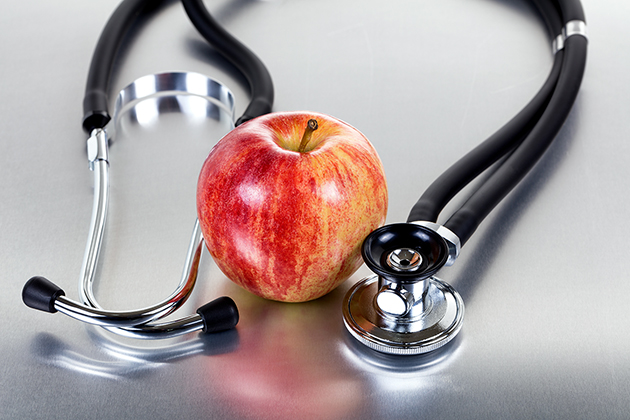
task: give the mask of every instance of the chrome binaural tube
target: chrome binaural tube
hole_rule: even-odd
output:
[[[67,315],[104,328],[119,335],[137,338],[168,338],[204,329],[204,321],[198,313],[178,320],[159,323],[154,322],[165,317],[183,305],[191,294],[197,279],[198,269],[204,242],[198,221],[195,221],[180,281],[173,293],[157,304],[138,310],[122,312],[107,311],[98,302],[93,292],[95,277],[107,216],[109,197],[109,171],[107,134],[104,129],[94,129],[88,141],[88,156],[90,167],[94,173],[94,201],[89,234],[80,275],[79,295],[81,303],[74,302],[62,296],[55,301],[55,309]],[[145,76],[136,80],[122,90],[117,98],[112,128],[116,129],[116,124],[121,114],[138,102],[157,95],[187,94],[201,97],[207,99],[210,105],[233,121],[234,113],[234,98],[231,92],[221,83],[197,73],[176,72]]]
[[[195,224],[188,249],[181,280],[173,293],[162,301],[149,307],[132,311],[118,312],[104,310],[97,302],[93,290],[98,259],[101,249],[109,201],[109,170],[107,133],[102,129],[94,129],[88,141],[88,155],[90,167],[94,173],[94,198],[89,233],[81,270],[79,293],[81,303],[75,302],[62,295],[55,300],[55,309],[67,315],[85,322],[104,327],[110,331],[121,335],[139,337],[146,336],[155,337],[157,332],[164,332],[159,338],[164,338],[202,329],[203,325],[200,315],[193,315],[186,318],[185,322],[176,321],[155,326],[147,325],[151,322],[165,317],[184,304],[194,288],[203,244],[203,240],[197,220]]]

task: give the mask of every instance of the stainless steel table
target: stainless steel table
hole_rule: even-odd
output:
[[[287,304],[265,301],[240,290],[221,274],[209,257],[204,259],[199,287],[182,311],[226,293],[238,303],[242,319],[236,331],[161,342],[136,342],[115,337],[67,318],[34,311],[21,304],[23,282],[33,275],[46,275],[74,297],[91,207],[91,177],[85,156],[85,137],[80,127],[84,79],[95,42],[116,0],[3,2],[0,8],[0,97],[1,275],[0,419],[46,418],[155,419],[169,418],[294,419],[543,418],[624,419],[630,417],[630,352],[628,218],[630,64],[627,35],[630,7],[623,0],[583,0],[590,31],[589,61],[582,90],[561,135],[528,177],[495,210],[465,247],[457,263],[439,274],[464,297],[467,312],[462,334],[449,346],[430,357],[392,358],[360,348],[343,328],[340,303],[346,290],[369,272],[364,268],[332,294],[311,303]],[[404,221],[412,204],[438,174],[515,114],[539,88],[551,65],[550,43],[540,20],[525,0],[384,1],[380,0],[263,1],[223,0],[206,4],[221,22],[265,60],[277,85],[275,110],[312,110],[334,115],[361,129],[378,149],[388,177],[391,204],[387,222]],[[195,213],[194,198],[197,170],[218,136],[202,121],[185,121],[179,130],[158,129],[112,142],[112,207],[97,293],[103,305],[115,309],[139,308],[166,296],[177,283]],[[140,75],[173,70],[197,71],[225,82],[237,96],[237,113],[247,105],[246,83],[202,40],[187,19],[179,2],[173,1],[140,26],[128,44],[113,81],[114,93]]]

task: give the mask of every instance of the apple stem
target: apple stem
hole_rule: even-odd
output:
[[[303,153],[305,152],[306,147],[310,141],[312,136],[313,132],[318,129],[318,124],[317,120],[313,119],[309,119],[298,149],[298,152]]]

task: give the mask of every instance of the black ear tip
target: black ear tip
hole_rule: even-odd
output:
[[[36,276],[27,281],[22,291],[22,298],[24,303],[31,308],[47,312],[54,313],[57,311],[54,307],[55,300],[60,296],[65,295],[64,291],[59,287],[44,277]]]
[[[204,325],[203,332],[208,333],[217,332],[231,329],[235,327],[239,320],[239,315],[237,307],[234,301],[230,297],[220,297],[204,305],[197,310],[197,312],[202,318]]]

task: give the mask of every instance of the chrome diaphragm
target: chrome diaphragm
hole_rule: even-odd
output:
[[[416,224],[393,224],[377,229],[364,241],[362,252],[365,262],[376,274],[360,281],[351,288],[346,295],[343,304],[344,323],[350,334],[365,345],[375,350],[389,354],[412,355],[425,353],[438,349],[452,340],[461,329],[464,313],[463,299],[451,286],[433,276],[449,260],[449,246],[440,234],[430,228]]]

